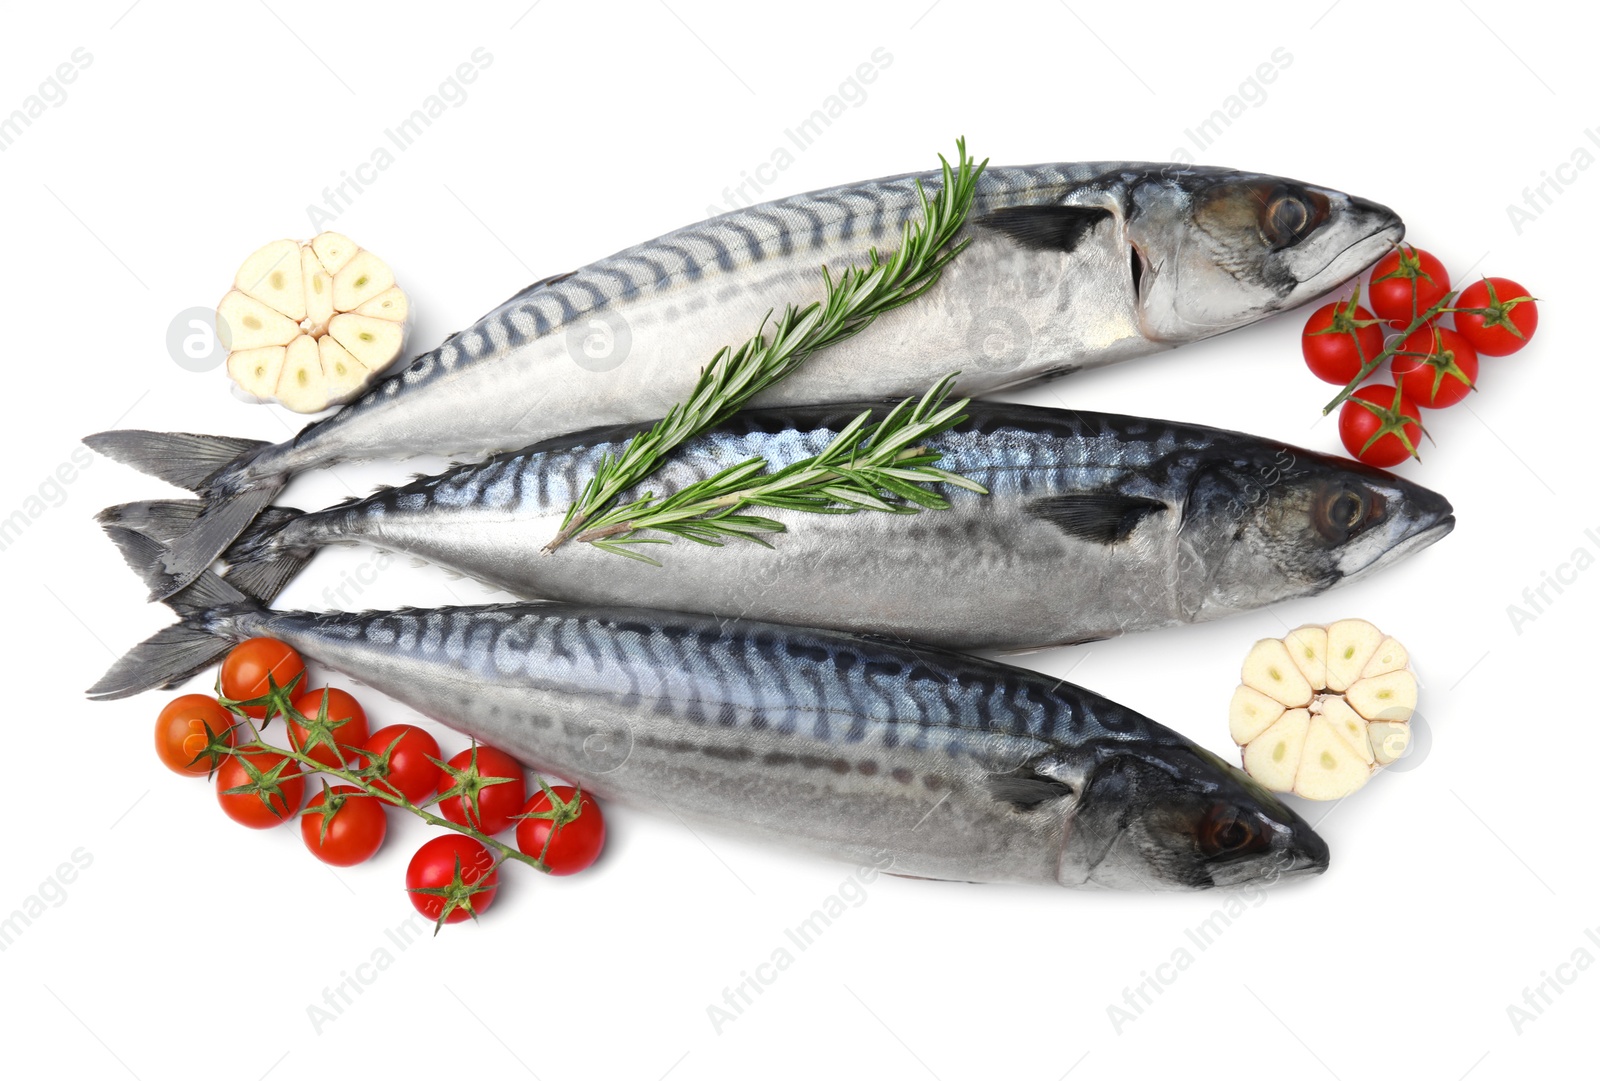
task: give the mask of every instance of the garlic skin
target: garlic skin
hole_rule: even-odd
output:
[[[1405,647],[1365,620],[1347,619],[1322,627],[1299,627],[1281,639],[1264,639],[1254,644],[1241,666],[1241,681],[1229,705],[1230,735],[1241,748],[1243,769],[1269,789],[1316,800],[1339,799],[1363,787],[1375,771],[1403,755],[1410,739],[1409,722],[1417,702],[1417,685]]]
[[[341,234],[327,231],[307,243],[279,239],[261,247],[241,264],[231,289],[217,306],[217,328],[228,353],[227,368],[238,396],[257,403],[276,402],[299,414],[317,413],[356,397],[401,355],[410,303],[386,263]]]

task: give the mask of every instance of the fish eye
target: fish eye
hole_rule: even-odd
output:
[[[1202,822],[1197,835],[1197,840],[1202,853],[1209,857],[1213,857],[1258,850],[1264,846],[1265,839],[1254,821],[1237,813],[1233,809],[1223,805],[1213,807]]]
[[[1341,524],[1347,528],[1352,528],[1360,522],[1364,512],[1363,501],[1358,493],[1345,490],[1335,497],[1329,508],[1329,517],[1335,524]]]
[[[1384,509],[1383,498],[1377,493],[1357,488],[1342,487],[1327,489],[1319,493],[1313,508],[1313,525],[1322,536],[1335,543],[1343,543],[1381,519]]]
[[[1319,200],[1312,195],[1280,188],[1274,191],[1265,199],[1261,215],[1262,230],[1267,241],[1275,248],[1290,247],[1302,241],[1326,218],[1328,209],[1325,199]]]

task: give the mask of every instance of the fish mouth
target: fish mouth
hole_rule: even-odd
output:
[[[1344,581],[1348,583],[1378,571],[1432,545],[1452,531],[1457,523],[1453,513],[1447,513],[1433,524],[1404,538],[1380,554],[1369,564],[1345,575]]]
[[[1305,276],[1295,278],[1299,284],[1320,283],[1336,264],[1352,269],[1342,269],[1331,275],[1335,280],[1318,285],[1320,289],[1332,288],[1341,282],[1361,272],[1398,244],[1405,234],[1405,223],[1392,211],[1382,205],[1350,196],[1350,208],[1376,220],[1375,227],[1330,256],[1323,265]]]
[[[1212,885],[1222,888],[1254,884],[1271,885],[1288,878],[1307,877],[1324,873],[1330,865],[1330,851],[1327,842],[1307,823],[1295,816],[1294,821],[1286,827],[1289,832],[1287,847],[1279,849],[1263,859],[1214,866],[1211,870]]]

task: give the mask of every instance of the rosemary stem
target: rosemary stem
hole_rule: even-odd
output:
[[[613,501],[654,472],[675,447],[733,415],[755,396],[786,377],[814,353],[846,339],[866,328],[881,314],[920,297],[937,283],[944,269],[970,242],[958,237],[975,197],[977,183],[986,163],[974,163],[966,153],[964,140],[958,140],[956,167],[941,157],[941,189],[933,198],[917,183],[922,220],[903,224],[900,247],[886,257],[871,249],[865,266],[852,266],[835,276],[823,267],[824,299],[801,307],[789,306],[773,321],[770,313],[753,336],[735,349],[722,348],[702,370],[689,396],[652,427],[634,436],[619,456],[602,460],[588,484],[570,507],[558,531],[541,551],[549,555],[576,537],[585,541],[602,540],[632,531],[626,522],[683,521],[693,515],[655,506],[650,496],[620,509]],[[700,514],[723,512],[733,505],[720,499],[696,501]],[[906,494],[904,477],[887,482],[889,489]],[[823,499],[807,509],[832,510]],[[779,490],[789,491],[793,475],[784,478]],[[949,480],[946,475],[917,478],[926,481]],[[817,484],[829,474],[819,471],[810,483]],[[802,503],[816,498],[808,493]]]
[[[644,515],[577,533],[575,539],[580,543],[588,543],[670,522],[685,520],[720,511],[726,512],[775,493],[800,489],[843,479],[846,475],[831,467],[815,467],[780,478],[773,478],[672,510],[655,511],[647,507]],[[896,464],[928,454],[927,447],[901,448],[890,461]]]

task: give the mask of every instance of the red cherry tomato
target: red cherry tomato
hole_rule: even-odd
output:
[[[293,648],[277,640],[265,638],[253,638],[240,643],[224,659],[219,673],[222,697],[237,701],[264,697],[269,691],[268,675],[277,687],[287,687],[292,680],[306,671],[303,661]],[[265,706],[257,705],[241,708],[248,716],[258,719],[265,717]]]
[[[472,827],[486,834],[492,835],[508,829],[526,802],[526,785],[521,764],[510,755],[491,747],[480,745],[454,755],[438,780],[438,811],[447,820]]]
[[[322,862],[335,866],[351,866],[366,861],[379,850],[386,834],[386,818],[382,800],[367,794],[355,786],[341,785],[317,794],[301,814],[302,838],[308,850]]]
[[[1425,251],[1405,244],[1384,257],[1374,266],[1368,288],[1370,306],[1374,314],[1402,330],[1444,298],[1450,289],[1451,282],[1446,268],[1436,257]]]
[[[235,741],[230,729],[235,722],[233,716],[212,697],[204,694],[187,694],[174,699],[162,709],[155,726],[155,744],[157,753],[164,765],[177,773],[192,776],[208,776],[214,763],[208,758],[196,760],[208,745],[207,727],[215,736],[225,736],[230,745]]]
[[[304,778],[297,763],[283,756],[266,752],[255,752],[230,756],[216,771],[216,787],[219,803],[228,817],[249,828],[262,829],[276,826],[299,810],[304,799]]]
[[[370,736],[363,747],[364,756],[374,764],[382,762],[385,752],[389,752],[387,767],[380,778],[374,778],[373,784],[415,803],[434,791],[441,772],[436,762],[441,753],[435,737],[423,729],[408,724],[396,724],[382,728]]]
[[[360,749],[369,738],[368,724],[365,712],[353,696],[338,688],[326,688],[307,692],[294,700],[293,708],[311,722],[309,727],[292,720],[288,723],[290,747],[306,754],[325,767],[333,768],[339,766],[339,756],[348,764],[352,757],[348,751],[336,756],[334,743],[343,748]],[[322,713],[326,695],[326,714]]]
[[[412,904],[424,916],[441,923],[456,923],[483,913],[491,904],[497,891],[498,875],[493,854],[479,841],[457,834],[450,834],[429,840],[414,854],[407,868],[406,885]]]
[[[1406,399],[1426,408],[1444,408],[1458,403],[1467,397],[1477,380],[1479,364],[1476,352],[1464,337],[1452,330],[1430,324],[1408,335],[1391,364],[1391,370]]]
[[[1480,354],[1494,356],[1508,355],[1521,349],[1535,333],[1538,325],[1537,303],[1523,287],[1511,279],[1492,277],[1483,279],[1465,288],[1453,302],[1455,327]],[[1486,309],[1484,314],[1462,313],[1461,308]]]
[[[535,794],[523,809],[523,816],[538,815],[543,817],[521,817],[516,830],[517,846],[524,854],[543,859],[552,875],[569,875],[585,869],[595,862],[604,844],[605,832],[604,819],[599,806],[589,795],[569,786],[551,786],[555,801],[543,790]]]
[[[1343,386],[1358,376],[1366,362],[1382,353],[1384,341],[1381,322],[1370,312],[1356,304],[1353,296],[1349,301],[1331,303],[1318,308],[1309,319],[1302,334],[1302,352],[1308,367],[1320,380]]]
[[[1414,404],[1405,398],[1398,387],[1390,385],[1371,385],[1357,389],[1343,405],[1339,417],[1340,436],[1347,451],[1360,462],[1379,467],[1390,467],[1412,457],[1421,435],[1420,414]]]

